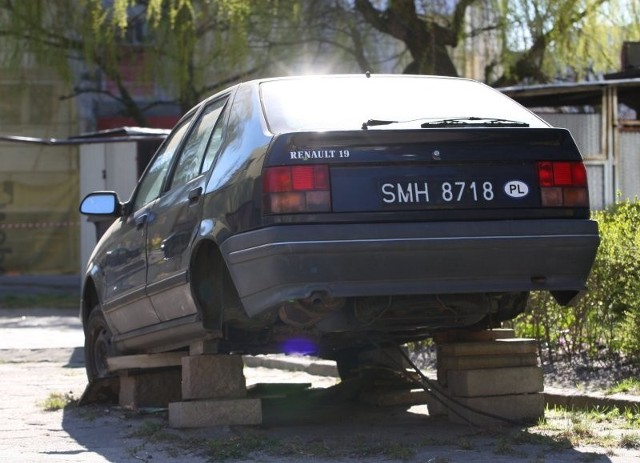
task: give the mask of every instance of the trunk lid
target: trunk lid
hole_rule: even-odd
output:
[[[318,209],[289,211],[295,213],[331,214],[324,220],[354,220],[353,214],[373,215],[380,220],[445,220],[500,219],[546,217],[589,217],[586,175],[580,154],[569,132],[565,129],[547,128],[484,128],[445,128],[414,130],[370,130],[339,132],[306,132],[286,134],[276,137],[269,151],[264,168],[288,166],[327,166],[330,203],[323,211]],[[273,197],[269,187],[263,190],[267,215],[274,212],[268,205]],[[288,210],[275,212],[286,215]]]

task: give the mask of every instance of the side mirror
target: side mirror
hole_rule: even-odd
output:
[[[110,216],[115,217],[120,216],[122,207],[119,200],[117,193],[113,192],[94,192],[87,195],[82,201],[79,209],[81,214],[89,215]]]

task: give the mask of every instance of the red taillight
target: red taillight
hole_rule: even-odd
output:
[[[586,168],[582,162],[570,162],[544,161],[538,163],[538,174],[539,184],[541,188],[541,200],[543,206],[552,207],[589,207]]]
[[[263,192],[265,212],[277,214],[288,213],[319,212],[330,212],[331,204],[329,174],[329,169],[327,165],[307,165],[305,166],[292,166],[270,167],[266,168],[263,173]]]

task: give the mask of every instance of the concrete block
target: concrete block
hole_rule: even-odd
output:
[[[216,354],[218,351],[218,340],[200,340],[190,344],[189,349],[189,354],[193,356],[207,354]]]
[[[241,356],[237,355],[200,355],[183,357],[182,362],[182,396],[183,400],[218,398],[237,398],[246,396],[246,382],[243,372],[243,364]]]
[[[463,342],[442,344],[438,345],[437,352],[438,356],[477,356],[512,355],[537,353],[537,344],[535,340],[522,338],[513,338],[511,339],[500,339],[493,341],[469,342]]]
[[[514,394],[529,394],[543,391],[543,373],[540,367],[518,367],[516,368],[480,369],[472,370],[449,370],[447,376],[447,386],[452,397],[465,397],[496,396]]]
[[[447,406],[449,402],[440,395],[437,395],[437,398],[430,395],[427,399],[427,408],[429,416],[448,416],[449,410]]]
[[[180,368],[175,368],[170,370],[166,370],[133,374],[120,374],[119,405],[126,408],[131,408],[135,409],[145,407],[166,407],[169,403],[181,399],[181,373]]]
[[[523,394],[489,397],[455,398],[455,402],[450,402],[451,408],[448,413],[449,421],[464,424],[470,423],[480,426],[510,424],[509,422],[524,423],[534,423],[540,418],[544,416],[545,403],[543,394],[538,393],[534,394]],[[466,407],[493,415],[487,416],[472,410]]]
[[[454,330],[438,333],[434,336],[434,340],[437,344],[441,343],[470,342],[489,341],[494,341],[498,339],[503,339],[514,338],[515,334],[513,329],[497,328],[498,329],[476,330]]]
[[[229,425],[256,425],[262,423],[262,411],[260,399],[242,398],[244,399],[213,399],[177,402],[169,404],[169,423],[172,428],[190,428]]]
[[[400,390],[374,390],[362,392],[358,397],[360,402],[381,407],[401,405],[416,405],[429,403],[430,397],[429,393],[423,390]]]
[[[466,370],[475,369],[498,368],[525,367],[534,367],[538,365],[538,360],[537,355],[533,353],[527,354],[502,355],[466,356],[446,356],[438,360],[438,368],[446,370]]]

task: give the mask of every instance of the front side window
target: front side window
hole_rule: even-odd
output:
[[[155,199],[160,195],[162,186],[170,167],[175,153],[189,125],[191,117],[181,123],[172,133],[169,138],[163,145],[160,152],[154,158],[142,177],[134,199],[133,210],[137,210],[146,204]]]
[[[205,154],[209,151],[207,147],[211,144],[210,140],[212,131],[222,112],[226,98],[216,101],[205,107],[199,120],[187,139],[174,174],[171,184],[171,188],[185,184],[209,168],[210,164],[203,166],[203,161]]]

